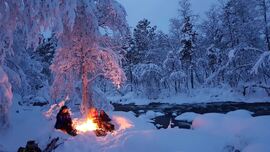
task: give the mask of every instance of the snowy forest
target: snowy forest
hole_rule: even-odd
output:
[[[126,55],[126,62],[124,65],[127,77],[128,90],[133,91],[138,91],[149,98],[159,98],[160,93],[168,91],[172,94],[187,93],[194,88],[226,86],[238,91],[244,96],[251,94],[248,90],[255,88],[260,89],[269,96],[269,52],[270,48],[269,37],[269,4],[265,1],[240,1],[224,1],[213,7],[207,12],[207,17],[202,23],[198,23],[198,16],[192,13],[191,7],[189,1],[184,1],[180,3],[178,17],[170,20],[170,32],[167,34],[159,30],[146,19],[139,21],[132,34],[129,39],[129,44]]]
[[[176,151],[195,152],[200,151],[219,152],[269,152],[270,104],[270,0],[219,0],[204,14],[194,14],[190,0],[179,0],[177,13],[174,18],[169,18],[169,31],[162,31],[147,18],[141,18],[135,27],[131,27],[126,18],[128,14],[122,4],[116,0],[0,0],[0,152],[39,152],[39,150],[29,151],[27,147],[31,140],[38,143],[43,152],[60,151],[66,152],[85,151],[161,151]],[[54,124],[64,106],[68,108],[72,118],[74,130],[65,130],[66,134],[55,129]],[[88,127],[81,129],[87,120],[94,124],[94,129],[89,131]],[[104,121],[101,113],[109,113],[111,122]],[[98,111],[97,113],[100,122],[96,123],[94,113]],[[18,148],[26,145],[25,151],[19,151]],[[100,139],[94,135],[106,137]],[[166,141],[167,136],[172,139]]]

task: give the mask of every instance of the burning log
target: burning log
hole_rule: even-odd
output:
[[[86,120],[82,122],[77,122],[75,126],[76,126],[75,128],[80,132],[94,131],[97,137],[98,136],[106,136],[108,132],[110,132],[114,131],[114,125],[111,123],[110,122],[111,120],[107,114],[102,110],[99,113],[98,110],[95,108],[91,108],[89,111],[88,115]]]
[[[96,108],[92,108],[90,111],[90,115],[93,115],[93,122],[96,123],[98,128],[94,131],[97,136],[106,136],[107,134],[107,132],[111,132],[114,131],[114,125],[110,123],[111,119],[109,117],[105,112],[106,111],[102,110],[101,109],[100,114],[99,114]]]
[[[109,117],[105,112],[106,111],[101,110],[100,112],[99,119],[99,127],[108,132],[110,132],[114,131],[114,126],[111,122],[110,124],[111,119]]]
[[[72,121],[69,110],[67,106],[63,106],[57,115],[57,120],[55,126],[56,129],[59,129],[72,136],[76,136],[79,133],[84,133],[90,131],[94,131],[97,137],[98,136],[106,136],[108,132],[113,132],[115,128],[111,121],[110,117],[102,110],[100,112],[95,108],[91,108],[86,118],[87,119],[74,119],[74,124]]]
[[[101,110],[100,113],[100,118],[101,120],[106,122],[110,122],[111,120],[107,114],[106,114],[104,110]]]

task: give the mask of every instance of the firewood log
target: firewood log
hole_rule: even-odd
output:
[[[53,138],[50,143],[49,143],[45,149],[45,150],[42,151],[44,152],[51,152],[57,148],[60,144],[57,144],[58,140],[59,142],[59,137],[55,138]]]

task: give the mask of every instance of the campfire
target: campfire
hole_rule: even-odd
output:
[[[107,114],[102,110],[99,113],[98,110],[95,108],[91,108],[89,111],[88,116],[87,114],[86,118],[80,119],[75,119],[73,122],[73,126],[76,130],[78,134],[82,134],[86,132],[93,131],[95,132],[97,136],[104,136],[108,133],[106,132],[112,132],[114,129],[114,125],[110,122],[111,120]]]
[[[112,124],[111,119],[103,110],[98,111],[96,108],[91,108],[86,116],[82,118],[78,118],[72,119],[71,117],[71,113],[70,108],[69,110],[67,106],[62,106],[58,113],[56,117],[55,129],[57,129],[62,131],[72,136],[75,136],[79,134],[84,134],[87,132],[93,132],[98,136],[106,136],[108,132],[112,132],[116,129],[115,128],[114,124]],[[118,127],[118,131],[125,130],[129,128],[133,127],[132,123],[128,120],[123,117],[119,116],[114,116],[114,121],[113,121]],[[52,113],[53,109],[54,108],[50,108],[49,112],[45,112],[45,116],[50,117]]]
[[[89,118],[85,119],[87,120],[83,120],[75,119],[74,122],[74,126],[76,130],[80,133],[80,132],[83,133],[90,131],[94,131],[98,129],[98,125],[95,123],[94,122],[92,118],[91,117]]]

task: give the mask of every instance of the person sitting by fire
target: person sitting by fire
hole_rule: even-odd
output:
[[[56,129],[59,129],[67,133],[72,136],[76,136],[77,135],[77,131],[72,125],[72,121],[71,116],[69,110],[67,106],[62,106],[59,112],[58,113],[56,118],[57,118],[55,126]]]
[[[105,112],[106,111],[102,110],[100,112],[99,118],[100,116],[101,122],[104,122],[100,125],[102,125],[102,129],[103,128],[107,131],[112,132],[114,130],[114,126],[111,122],[110,124],[111,119],[109,117]]]

